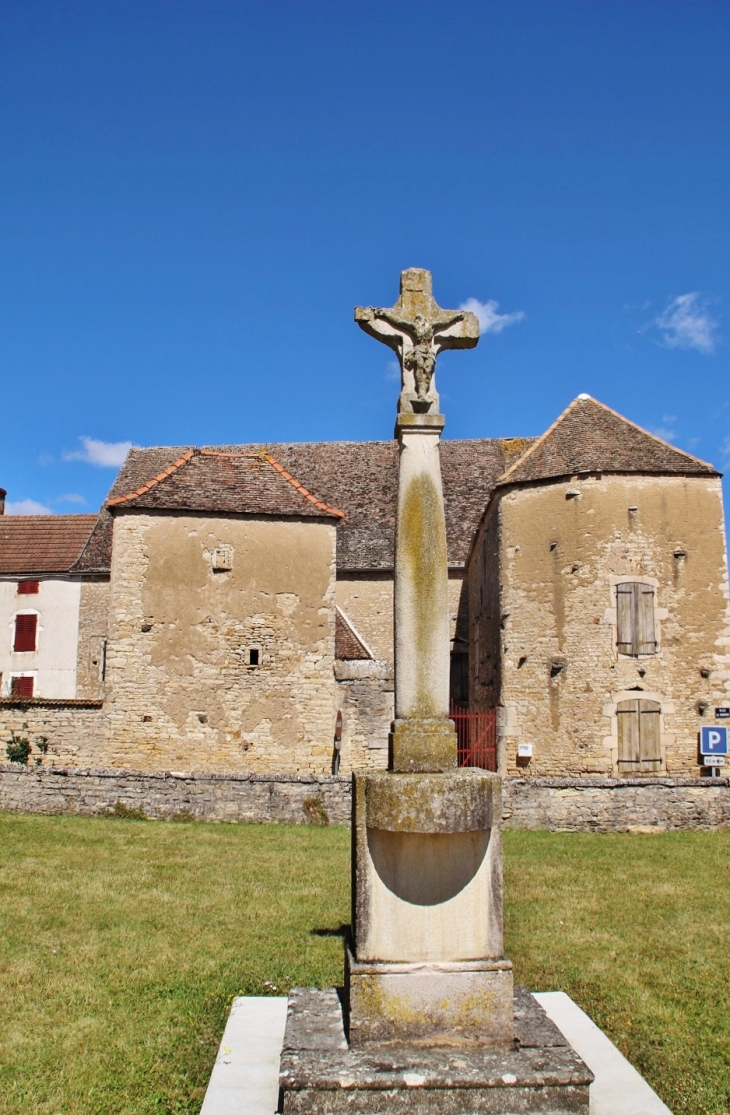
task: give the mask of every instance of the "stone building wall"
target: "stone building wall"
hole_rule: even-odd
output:
[[[125,513],[115,516],[106,681],[104,766],[151,770],[326,772],[330,767],[335,713],[334,646],[335,526],[329,521],[176,514]],[[230,556],[230,570],[215,571],[216,555]]]
[[[351,779],[347,776],[184,773],[88,769],[0,764],[0,810],[43,814],[136,815],[165,820],[180,819],[258,823],[349,824],[351,816]],[[503,782],[503,823],[505,828],[593,832],[657,832],[671,830],[704,830],[730,827],[730,779],[621,779],[514,779]]]
[[[720,479],[603,475],[509,489],[494,499],[473,547],[469,571],[472,642],[472,699],[476,707],[499,707],[504,773],[531,776],[605,776],[617,773],[617,703],[639,697],[661,705],[662,774],[698,775],[697,734],[702,723],[714,722],[714,707],[730,704],[730,630],[724,529]],[[616,645],[616,584],[627,579],[647,582],[654,587],[658,653],[635,658],[619,654]],[[516,758],[518,741],[533,743],[533,758],[522,768]]]
[[[110,588],[108,579],[82,581],[80,591],[78,649],[77,653],[76,696],[81,699],[101,699],[103,695],[106,649],[109,624],[109,602]]]
[[[343,716],[343,728],[340,771],[344,774],[354,771],[387,769],[389,734],[394,715],[394,684],[392,663],[382,661],[353,660],[335,662],[338,704]]]

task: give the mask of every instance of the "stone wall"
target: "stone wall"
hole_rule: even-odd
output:
[[[473,547],[469,572],[472,707],[499,707],[503,773],[510,775],[525,773],[517,761],[517,744],[531,743],[530,777],[615,776],[618,772],[617,704],[639,698],[660,705],[661,773],[674,777],[698,774],[697,735],[702,724],[714,722],[714,707],[730,705],[730,622],[721,488],[718,478],[605,475],[580,477],[507,490],[495,497]],[[619,652],[616,639],[617,584],[637,580],[654,588],[657,653],[632,657]]]
[[[0,701],[0,762],[5,761],[7,744],[12,733],[28,740],[31,746],[30,763],[34,764],[39,758],[46,765],[85,767],[98,763],[99,741],[102,734],[102,710],[100,701],[35,699],[29,702],[7,698]]]
[[[338,705],[343,715],[343,727],[340,771],[345,774],[355,770],[382,770],[387,769],[389,734],[394,715],[394,682],[392,665],[386,661],[354,660],[335,662],[337,685]]]
[[[513,829],[610,832],[647,832],[671,830],[698,830],[730,827],[730,778],[704,778],[674,779],[560,779],[538,778],[505,780],[503,819],[505,827]]]
[[[81,582],[80,597],[76,684],[76,697],[84,699],[101,699],[103,695],[103,687],[109,620],[109,594],[110,588],[108,579],[85,581]]]
[[[251,517],[136,513],[115,515],[105,699],[106,734],[96,765],[133,769],[327,773],[330,769],[336,707],[334,668],[335,527],[331,521],[255,519]],[[214,554],[230,556],[230,568],[215,568]]]
[[[67,813],[96,816],[137,813],[152,819],[188,819],[252,823],[276,823],[349,825],[351,809],[351,781],[348,777],[327,775],[297,775],[267,776],[244,774],[185,773],[40,767],[0,764],[0,810],[49,814]]]
[[[138,813],[154,819],[189,819],[253,823],[350,824],[351,811],[351,780],[348,776],[185,773],[86,769],[0,764],[0,810],[47,814],[108,815]],[[682,829],[698,830],[730,827],[730,779],[517,779],[504,780],[503,815],[505,828],[595,832],[651,832]]]

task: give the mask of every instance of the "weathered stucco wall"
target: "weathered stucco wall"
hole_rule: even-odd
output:
[[[0,810],[52,814],[112,815],[131,811],[155,819],[189,819],[254,823],[349,824],[351,817],[351,778],[342,776],[185,773],[37,767],[0,763]],[[619,781],[592,779],[507,779],[503,784],[503,823],[505,828],[608,832],[730,828],[730,781],[726,779],[630,779]]]
[[[331,522],[178,514],[122,514],[115,517],[105,704],[107,728],[102,765],[139,769],[191,769],[201,771],[327,771],[330,766],[335,713],[334,644],[335,527]],[[227,547],[232,557],[230,570],[214,572],[214,553]]]
[[[507,491],[494,501],[473,548],[469,572],[472,637],[472,702],[478,707],[500,706],[505,773],[533,776],[606,775],[617,773],[617,702],[639,697],[661,704],[662,775],[697,774],[697,733],[702,723],[714,722],[714,707],[730,704],[730,622],[728,612],[727,571],[720,481],[713,478],[607,476],[585,477]],[[617,652],[615,585],[623,578],[643,580],[654,585],[658,652],[635,659]],[[517,742],[533,743],[534,756],[524,768],[517,765]]]
[[[77,669],[76,674],[76,697],[86,699],[100,699],[103,695],[103,677],[105,666],[106,642],[108,638],[110,585],[108,580],[82,581],[80,596]]]

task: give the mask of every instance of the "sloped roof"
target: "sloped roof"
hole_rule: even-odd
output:
[[[83,549],[97,520],[97,515],[74,515],[10,516],[2,515],[0,519],[0,573],[23,576],[66,573],[70,571]]]
[[[397,443],[392,440],[373,442],[290,443],[230,445],[201,450],[203,459],[210,453],[243,455],[258,461],[266,453],[327,507],[340,509],[346,517],[338,523],[337,557],[338,569],[392,569],[397,489]],[[477,439],[440,442],[449,562],[464,563],[475,530],[499,475],[534,439]],[[172,476],[184,472],[178,462],[192,452],[192,447],[158,447],[131,450],[112,488],[107,505],[113,511],[118,507],[156,509],[167,507],[223,511],[236,509],[222,500],[212,486],[208,489],[205,507],[185,479],[172,484]],[[111,550],[111,513],[103,508],[98,525],[77,567],[84,572],[109,570]],[[169,478],[150,486],[150,482],[165,472]],[[238,510],[256,513],[252,507],[237,503]],[[191,481],[202,473],[186,472]]]
[[[183,510],[222,513],[239,513],[283,517],[322,517],[343,518],[345,513],[329,506],[315,496],[297,480],[270,454],[264,451],[249,453],[211,449],[196,450],[188,449],[173,462],[135,489],[122,495],[110,496],[106,507],[160,510]]]
[[[573,401],[546,432],[531,445],[499,479],[499,485],[530,482],[585,473],[631,473],[698,476],[703,475],[719,475],[711,465],[673,446],[641,428],[606,406],[586,395],[582,395]]]
[[[341,660],[372,660],[372,655],[355,631],[347,618],[338,606],[335,615],[335,658]]]

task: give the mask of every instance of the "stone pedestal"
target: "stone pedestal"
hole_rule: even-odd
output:
[[[350,1042],[398,1040],[512,1041],[512,965],[503,957],[501,851],[499,826],[501,782],[492,772],[471,769],[437,774],[379,773],[353,776],[353,941],[345,959],[348,992]]]
[[[544,1115],[588,1115],[592,1074],[530,994],[518,987],[512,1006],[515,1040],[505,1044],[461,1042],[455,1036],[449,1044],[369,1042],[359,1046],[347,1042],[342,1007],[337,991],[299,990],[291,993],[280,1073],[281,1111],[286,1115],[390,1115],[400,1112],[416,1115],[518,1115],[529,1112]]]

